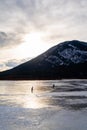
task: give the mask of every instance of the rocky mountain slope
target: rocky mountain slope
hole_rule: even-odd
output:
[[[49,50],[35,58],[14,68],[10,70],[5,71],[0,73],[0,79],[6,79],[11,80],[9,79],[16,80],[35,79],[54,79],[71,78],[87,78],[87,44],[86,42],[76,41],[78,40],[74,40],[72,41],[67,41],[59,44],[49,49]]]

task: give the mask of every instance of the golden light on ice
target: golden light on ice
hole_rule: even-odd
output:
[[[36,109],[45,107],[45,106],[44,102],[39,98],[35,96],[37,95],[31,94],[30,95],[25,97],[24,100],[23,107],[25,108],[29,108]]]
[[[40,54],[45,51],[45,50],[49,48],[50,47],[44,46],[46,45],[42,39],[43,39],[42,36],[43,38],[43,34],[39,32],[32,32],[26,35],[25,36],[23,41],[24,41],[17,49],[16,53],[17,53],[19,57],[23,58],[30,57],[34,57]]]

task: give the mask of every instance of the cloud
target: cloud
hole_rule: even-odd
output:
[[[25,58],[27,59],[22,59],[18,60],[14,59],[9,60],[3,63],[4,65],[10,68],[12,68],[18,65],[30,60],[30,58]]]
[[[24,59],[16,60],[18,59],[12,59],[5,61],[3,61],[0,65],[0,71],[2,71],[13,68],[21,64],[30,60],[32,58],[28,58]]]
[[[13,46],[20,44],[22,42],[22,38],[19,37],[21,36],[16,36],[18,35],[14,33],[10,33],[0,32],[0,47],[9,47],[7,48],[11,47],[15,47]]]
[[[47,42],[51,40],[52,42],[58,40],[68,40],[76,38],[76,39],[87,40],[87,35],[86,37],[87,30],[86,32],[87,24],[86,22],[87,18],[87,1],[85,0],[61,0],[62,1],[58,0],[2,0],[4,1],[0,1],[0,26],[1,30],[0,35],[0,47],[6,47],[10,46],[19,45],[23,40],[24,36],[32,31],[39,31],[44,32],[45,35],[44,36],[45,42],[47,39]]]
[[[11,60],[8,60],[4,62],[3,61],[0,65],[0,71],[4,71],[5,70],[10,69],[20,64],[22,62],[14,59]]]
[[[5,66],[9,67],[10,68],[11,68],[18,65],[19,63],[21,63],[16,60],[10,60],[6,62],[5,61]]]

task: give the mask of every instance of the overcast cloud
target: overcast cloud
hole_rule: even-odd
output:
[[[52,37],[55,41],[55,39],[59,39],[63,40],[76,38],[77,39],[87,40],[86,36],[87,30],[86,28],[87,26],[87,2],[86,0],[43,0],[4,0],[0,1],[0,29],[1,27],[0,34],[0,47],[11,45],[20,44],[24,34],[28,33],[32,30],[39,30],[44,32],[45,30],[47,33],[46,37],[45,35],[45,40],[50,40]]]

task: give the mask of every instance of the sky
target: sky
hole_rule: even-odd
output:
[[[61,42],[71,40],[79,40],[87,42],[87,0],[0,0],[0,71],[1,71],[12,68],[35,57],[40,54],[47,50],[49,48]]]

